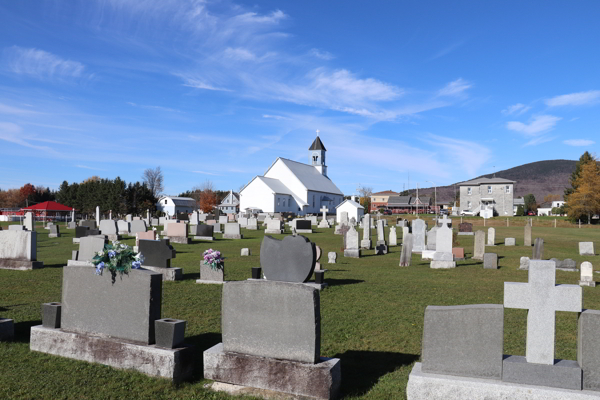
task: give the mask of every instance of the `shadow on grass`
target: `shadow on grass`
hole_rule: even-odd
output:
[[[361,283],[365,282],[364,280],[350,279],[332,279],[326,278],[325,281],[328,285],[329,286],[333,286],[348,285]]]
[[[194,280],[200,279],[200,274],[199,269],[198,267],[198,272],[192,273],[184,273],[183,276],[182,280],[184,281],[187,280]]]
[[[48,264],[44,263],[44,268],[62,268],[66,266],[67,265],[66,261],[65,263],[55,264]]]
[[[36,320],[32,321],[14,322],[14,331],[15,335],[14,338],[14,342],[25,343],[30,343],[30,330],[32,326],[42,325],[42,320]]]
[[[204,378],[203,374],[204,370],[203,361],[203,352],[217,344],[222,342],[222,337],[221,333],[217,333],[211,332],[188,337],[186,337],[184,343],[187,345],[195,346],[194,353],[194,371],[191,377],[186,380],[188,382],[195,382],[202,381]]]
[[[378,381],[383,376],[394,371],[400,367],[409,365],[418,360],[419,355],[389,352],[363,351],[350,350],[334,356],[341,359],[341,364],[343,368],[341,388],[343,397],[350,396],[359,396],[369,391]]]

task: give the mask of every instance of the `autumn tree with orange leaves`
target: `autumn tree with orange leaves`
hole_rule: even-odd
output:
[[[581,168],[580,174],[576,181],[576,190],[568,196],[567,211],[569,217],[573,222],[580,219],[585,220],[590,224],[592,215],[600,214],[600,170],[594,159],[594,162],[585,163]]]

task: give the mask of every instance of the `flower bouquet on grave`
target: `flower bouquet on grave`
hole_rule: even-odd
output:
[[[117,241],[113,241],[112,244],[105,244],[103,250],[96,252],[91,262],[96,266],[96,275],[101,275],[105,267],[111,272],[113,285],[115,283],[117,272],[121,275],[128,274],[131,269],[139,269],[144,261],[144,256],[140,253],[136,254],[131,246],[128,246]]]
[[[221,254],[218,250],[208,249],[203,254],[204,264],[210,266],[214,270],[223,269],[224,263],[225,258],[221,256]]]

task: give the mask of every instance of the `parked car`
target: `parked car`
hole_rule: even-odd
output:
[[[526,215],[529,216],[534,216],[538,215],[536,213],[532,211],[528,211]]]
[[[463,210],[462,212],[461,210],[461,215],[464,216],[475,216],[476,214],[474,212],[470,211]]]
[[[394,214],[391,212],[393,211],[389,209],[385,209],[384,211],[383,209],[383,214],[386,215],[390,215]]]
[[[440,215],[448,215],[448,210],[446,209],[441,209],[440,211]]]

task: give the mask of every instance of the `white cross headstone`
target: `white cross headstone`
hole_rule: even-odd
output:
[[[582,288],[577,285],[555,285],[555,261],[531,260],[529,266],[529,283],[504,282],[504,307],[522,309],[527,309],[527,324],[526,357],[527,362],[550,365],[554,365],[555,327],[555,311],[582,312],[583,296]]]
[[[100,225],[100,208],[98,205],[96,208],[96,226],[99,227]]]

